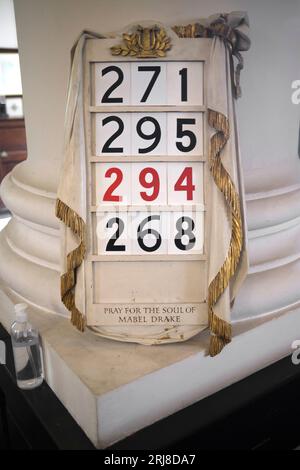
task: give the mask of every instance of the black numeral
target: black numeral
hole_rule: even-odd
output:
[[[148,147],[144,148],[140,148],[138,149],[138,153],[144,154],[150,152],[157,147],[161,139],[161,131],[160,126],[157,120],[152,117],[148,117],[141,118],[138,122],[136,128],[138,134],[142,139],[149,140],[153,140],[153,143]],[[142,130],[143,123],[150,122],[154,124],[154,131],[150,134],[145,134]]]
[[[145,225],[152,220],[160,220],[160,216],[158,215],[151,215],[153,216],[149,216],[141,222],[138,228],[138,236],[137,240],[139,245],[141,249],[147,252],[153,252],[157,250],[160,246],[162,242],[161,236],[156,230],[152,228],[144,229]],[[145,244],[144,241],[144,237],[148,234],[150,234],[154,236],[156,240],[154,245],[150,247]]]
[[[190,141],[188,145],[184,146],[182,142],[176,141],[176,147],[182,152],[188,152],[192,151],[195,147],[197,142],[196,137],[196,135],[190,130],[184,130],[183,127],[185,125],[195,125],[197,120],[193,119],[177,119],[177,138],[179,138],[188,137]]]
[[[180,250],[185,251],[192,249],[195,244],[196,240],[193,231],[195,227],[195,223],[194,222],[190,217],[184,216],[178,219],[176,223],[176,228],[178,232],[177,233],[175,237],[175,243],[176,247]],[[183,244],[182,239],[184,235],[188,235],[188,242],[187,244]],[[183,223],[185,222],[188,224],[186,229],[183,228]]]
[[[179,71],[179,75],[181,76],[181,100],[182,102],[186,102],[187,100],[187,68],[184,68]]]
[[[109,220],[108,221],[106,227],[111,229],[114,224],[117,224],[117,229],[115,233],[113,235],[108,242],[106,247],[106,251],[112,251],[116,252],[125,251],[125,245],[116,245],[116,243],[118,239],[122,234],[124,230],[124,222],[120,218],[116,217]]]
[[[102,151],[102,153],[123,153],[123,148],[121,147],[110,147],[110,146],[114,140],[118,138],[122,133],[124,129],[124,124],[122,120],[122,119],[117,116],[109,116],[105,118],[104,118],[102,122],[103,126],[111,122],[116,122],[119,126],[116,132],[107,140],[103,146]]]
[[[160,73],[161,69],[161,67],[159,66],[139,66],[138,69],[138,71],[147,72],[153,72],[153,75],[145,92],[141,100],[141,102],[146,102],[148,97],[151,92],[156,81]]]
[[[102,76],[106,75],[108,73],[112,72],[116,72],[118,76],[117,80],[112,84],[104,94],[101,101],[103,103],[121,103],[123,102],[123,98],[116,98],[110,97],[110,94],[123,82],[124,76],[123,72],[119,67],[113,66],[108,66],[102,70]]]

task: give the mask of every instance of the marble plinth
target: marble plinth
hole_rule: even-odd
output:
[[[43,344],[46,378],[49,385],[93,443],[99,448],[104,448],[133,433],[233,383],[291,353],[291,344],[296,339],[300,339],[300,309],[296,309],[280,317],[245,331],[238,324],[234,329],[235,337],[233,342],[218,356],[214,358],[207,357],[205,353],[208,341],[208,334],[201,334],[182,344],[150,346],[116,342],[97,337],[88,331],[83,334],[77,332],[66,318],[45,313],[38,309],[30,307],[30,320],[40,330]],[[3,287],[0,290],[0,321],[8,330],[13,319],[13,305],[18,299]]]
[[[83,334],[76,331],[69,322],[69,313],[60,301],[60,257],[59,226],[54,214],[56,191],[54,182],[45,189],[33,179],[36,166],[29,161],[18,166],[5,179],[1,187],[1,196],[12,213],[12,219],[0,234],[0,281],[3,286],[0,296],[0,320],[7,329],[12,321],[13,304],[24,300],[30,305],[32,320],[42,334],[46,368],[46,381],[96,446],[103,448],[164,417],[207,396],[288,354],[291,350],[291,343],[300,336],[300,302],[299,287],[300,265],[300,187],[299,162],[291,169],[270,168],[269,172],[246,173],[246,195],[250,264],[249,274],[236,300],[232,314],[234,325],[234,340],[220,355],[212,359],[205,355],[208,343],[208,331],[204,332],[186,343],[149,347],[133,344],[124,344],[100,338],[88,331]]]
[[[300,163],[296,160],[293,166],[271,167],[266,171],[254,171],[245,173],[248,234],[248,243],[250,262],[249,275],[236,300],[232,315],[234,321],[246,322],[283,312],[300,305],[299,285],[300,261]],[[1,196],[14,217],[0,234],[0,281],[33,306],[37,306],[44,311],[69,317],[69,313],[60,300],[60,250],[59,225],[54,213],[56,194],[56,181],[45,189],[38,185],[31,175],[35,173],[35,165],[29,160],[17,166],[3,181],[1,187]]]

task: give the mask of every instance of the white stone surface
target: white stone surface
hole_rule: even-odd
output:
[[[235,382],[285,356],[292,352],[291,347],[292,342],[300,337],[300,308],[280,317],[244,332],[239,327],[235,329],[238,334],[222,354],[214,358],[206,357],[208,337],[202,334],[185,343],[180,344],[153,346],[149,347],[130,343],[124,344],[99,338],[88,331],[82,335],[76,331],[66,319],[31,308],[29,316],[33,324],[40,329],[42,338],[47,382],[87,435],[97,447],[104,448],[142,428],[171,414]],[[2,288],[0,292],[0,321],[8,330],[13,319],[13,307],[16,297]]]
[[[10,216],[1,217],[1,214],[0,216],[0,231],[3,230],[8,223],[10,219]]]

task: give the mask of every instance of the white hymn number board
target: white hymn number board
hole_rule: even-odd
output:
[[[136,302],[150,304],[155,297],[142,286],[139,291],[141,272],[145,273],[145,283],[152,284],[147,279],[147,266],[149,266],[149,276],[165,276],[164,271],[172,269],[172,276],[176,276],[177,266],[179,283],[190,267],[198,274],[191,284],[203,281],[205,270],[203,263],[206,258],[206,190],[205,185],[206,157],[204,89],[204,59],[190,60],[184,57],[175,60],[108,57],[106,52],[101,61],[101,47],[96,55],[87,53],[87,64],[86,81],[90,84],[86,89],[88,133],[90,140],[88,147],[89,171],[90,242],[88,260],[92,263],[90,277],[94,286],[99,282],[99,290],[105,292],[102,297],[104,306],[119,303],[130,304]],[[188,293],[185,299],[185,289],[180,287],[177,298],[169,293],[158,293],[156,302],[164,304],[179,302],[187,303],[204,301],[203,297]],[[136,286],[136,296],[127,296],[124,278],[120,279],[120,262],[126,263],[128,275],[128,291],[131,280]],[[113,289],[114,279],[119,279],[118,292],[108,294],[109,289]],[[97,319],[95,311],[89,323],[96,324],[108,324]],[[199,269],[194,265],[188,263],[199,263]],[[92,300],[99,296],[92,293]]]
[[[181,162],[179,157],[203,157],[203,112],[156,111],[152,107],[192,105],[203,106],[203,62],[145,62],[139,61],[130,63],[96,63],[94,68],[95,104],[102,112],[95,113],[95,157],[100,162],[95,164],[95,205],[98,212],[96,220],[97,255],[118,255],[141,254],[146,255],[174,253],[178,254],[203,253],[203,216],[202,212],[204,203],[203,162]],[[150,159],[154,156],[174,158],[172,162],[154,162]],[[104,161],[108,157],[124,156],[123,162]],[[139,112],[139,107],[151,105],[151,112]],[[115,112],[106,112],[107,106],[119,106]],[[177,211],[176,220],[172,209],[180,204],[182,212]],[[128,113],[127,106],[135,106],[138,111]],[[125,205],[128,209],[119,214],[119,207]],[[131,156],[137,157],[136,162],[129,162]],[[157,206],[164,206],[165,210],[159,210]],[[146,206],[137,211],[137,206]],[[193,215],[191,206],[195,207]]]

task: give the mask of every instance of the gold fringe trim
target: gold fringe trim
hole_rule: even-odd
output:
[[[85,255],[86,249],[85,232],[86,234],[85,224],[82,218],[62,201],[57,198],[55,212],[57,217],[68,227],[70,228],[75,235],[79,238],[80,242],[78,246],[67,255],[67,272],[61,276],[61,297],[62,301],[66,307],[71,313],[71,323],[80,331],[84,331],[86,322],[85,317],[76,307],[74,290],[76,283],[76,270],[81,264]]]
[[[211,332],[211,336],[209,354],[213,356],[217,355],[223,348],[227,344],[231,341],[232,332],[231,325],[217,316],[213,311],[213,307],[217,302],[229,284],[230,279],[234,276],[238,265],[242,249],[243,241],[243,233],[241,213],[239,196],[231,179],[221,162],[221,152],[229,138],[230,132],[228,119],[223,114],[209,109],[208,112],[208,119],[209,125],[217,131],[210,139],[210,170],[216,184],[222,193],[231,211],[231,217],[232,227],[230,245],[225,261],[217,274],[210,284],[208,290],[209,325]]]

